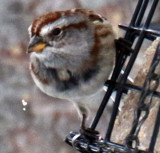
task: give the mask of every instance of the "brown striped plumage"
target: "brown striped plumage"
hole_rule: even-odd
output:
[[[102,22],[103,22],[104,18],[103,18],[96,14],[92,11],[90,11],[83,9],[74,9],[65,11],[50,12],[48,13],[39,17],[36,19],[34,21],[32,25],[32,30],[31,30],[33,35],[36,34],[38,35],[40,31],[43,26],[53,22],[57,20],[63,16],[69,16],[76,15],[80,14],[85,16],[89,18],[91,21],[95,21],[96,20]],[[72,25],[80,28],[81,26],[84,22],[81,22],[80,26],[79,24],[72,24]]]
[[[99,96],[101,100],[104,94],[102,89],[103,85],[109,76],[112,71],[114,64],[115,56],[114,35],[112,27],[108,21],[103,17],[91,11],[83,9],[70,9],[72,10],[52,12],[41,16],[34,20],[32,24],[29,29],[30,39],[31,39],[29,44],[28,51],[30,54],[31,74],[37,86],[44,92],[49,95],[54,97],[66,99],[76,102],[81,113],[86,117],[87,111],[85,106],[87,101],[91,101],[92,97],[95,101]]]
[[[32,29],[31,29],[33,36],[34,34],[38,35],[41,29],[42,26],[43,28],[43,26],[52,22],[53,22],[61,17],[61,13],[59,12],[53,12],[55,13],[51,12],[45,15],[40,16],[39,18],[35,19],[32,25]]]

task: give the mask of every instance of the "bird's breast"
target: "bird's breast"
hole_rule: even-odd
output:
[[[79,92],[77,91],[81,90],[81,86],[88,83],[91,80],[97,75],[99,70],[98,68],[90,69],[86,71],[81,74],[78,73],[77,75],[72,73],[70,70],[62,69],[50,68],[46,68],[43,66],[38,65],[39,67],[38,69],[32,62],[30,65],[30,69],[34,80],[36,84],[42,91],[47,93],[48,95],[46,88],[53,92],[54,95],[54,92],[63,93],[61,94],[68,92],[72,92],[73,90]]]

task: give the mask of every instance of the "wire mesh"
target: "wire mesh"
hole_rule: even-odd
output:
[[[80,132],[72,132],[67,136],[65,141],[80,152],[85,153],[121,153],[125,152],[132,153],[154,153],[154,148],[159,130],[160,124],[160,106],[158,111],[153,132],[148,151],[139,150],[138,147],[139,143],[138,134],[141,127],[144,122],[148,116],[153,97],[158,97],[160,100],[160,92],[156,91],[159,85],[160,79],[160,74],[156,74],[155,70],[158,64],[160,64],[160,43],[156,50],[155,54],[145,81],[143,87],[135,86],[137,85],[127,83],[127,79],[129,74],[132,69],[138,54],[145,38],[153,42],[157,37],[160,37],[160,31],[149,29],[152,18],[155,12],[157,6],[160,0],[152,0],[152,3],[146,19],[142,25],[142,20],[144,20],[144,15],[149,4],[149,0],[139,0],[129,25],[119,25],[120,28],[126,31],[124,38],[120,38],[115,41],[116,45],[116,49],[117,54],[116,65],[113,73],[111,79],[107,81],[105,85],[109,88],[106,93],[94,119],[90,127],[90,130],[95,131],[100,119],[112,93],[115,91],[117,92],[113,108],[105,138],[100,138],[99,133],[93,132],[91,137],[86,136]],[[123,94],[130,89],[141,93],[141,95],[138,104],[138,106],[134,114],[134,120],[129,134],[126,138],[126,145],[121,145],[110,141],[116,117],[118,113],[118,109]],[[127,66],[125,67],[124,74],[120,75],[122,69],[127,58],[129,59]],[[140,119],[141,115],[144,110],[145,114],[142,119]],[[155,87],[151,86],[153,80],[156,82],[154,86]],[[150,100],[146,102],[146,97],[149,97]],[[133,45],[136,39],[137,39],[135,46],[133,48]]]

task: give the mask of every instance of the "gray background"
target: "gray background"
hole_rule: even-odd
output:
[[[78,131],[80,123],[76,110],[72,103],[49,97],[40,92],[34,84],[30,75],[28,67],[28,61],[29,63],[28,55],[25,53],[27,46],[29,40],[27,30],[34,18],[42,14],[50,11],[63,10],[74,8],[87,8],[95,11],[103,15],[110,20],[117,34],[120,35],[117,25],[120,23],[124,23],[128,24],[135,7],[137,0],[44,0],[0,0],[0,152],[3,153],[66,153],[72,153],[76,152],[62,141],[70,131]],[[102,137],[106,130],[110,108],[108,108],[105,112],[99,125],[98,128],[102,133]],[[90,119],[88,125],[94,116],[99,105],[97,102],[92,109]],[[26,100],[29,104],[25,107],[27,111],[23,111],[22,99]],[[160,18],[159,14],[157,13],[154,18],[154,22],[159,22]]]

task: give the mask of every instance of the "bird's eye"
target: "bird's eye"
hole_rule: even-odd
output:
[[[57,36],[61,33],[61,29],[60,28],[56,28],[52,31],[52,35]]]

